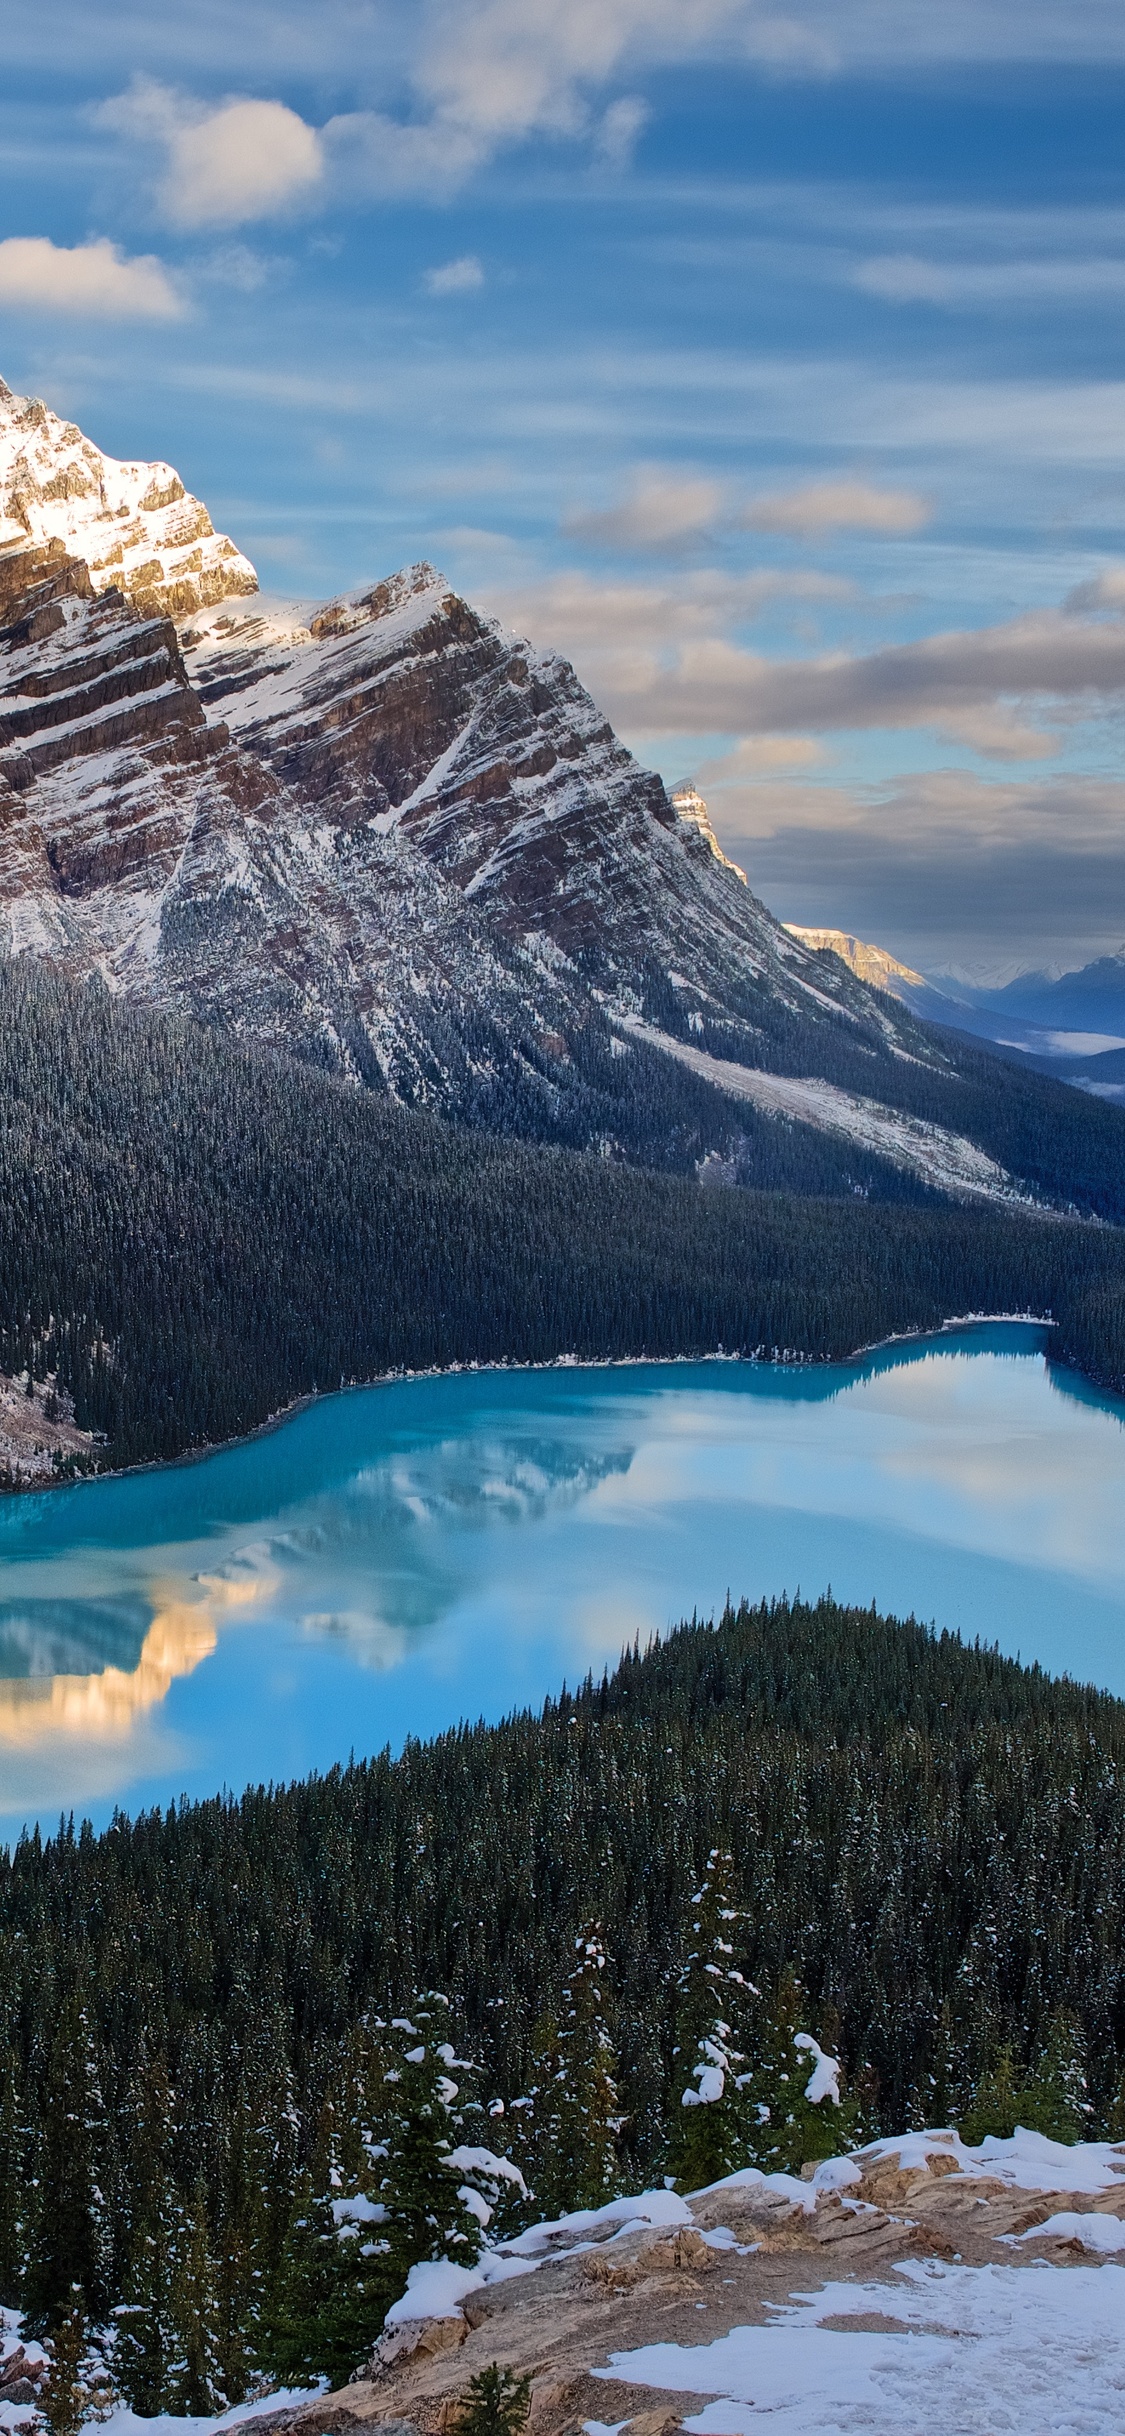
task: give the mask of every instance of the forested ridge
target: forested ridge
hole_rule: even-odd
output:
[[[1012,2113],[1070,2135],[1125,2129],[1125,1704],[941,1635],[826,1600],[744,1606],[623,1659],[614,1674],[495,1727],[468,1726],[291,1787],[218,1798],[41,1843],[37,1833],[0,1862],[0,2131],[9,2168],[0,2184],[0,2299],[23,2302],[46,2324],[78,2280],[94,2315],[152,2302],[153,2197],[223,2284],[229,2389],[270,2337],[270,2303],[316,2191],[359,2189],[385,2169],[388,2023],[414,2037],[441,1990],[440,2035],[468,2058],[484,2136],[523,2164],[538,2214],[675,2167],[687,2000],[707,1918],[698,1893],[723,1869],[723,1954],[741,1975],[722,2003],[757,2071],[781,2020],[839,2050],[851,2113],[814,2126],[823,2142],[930,2122],[1010,2130]]]
[[[32,964],[0,965],[0,1370],[57,1381],[73,1397],[78,1424],[105,1441],[91,1460],[112,1465],[167,1457],[246,1432],[304,1394],[395,1371],[480,1362],[778,1352],[825,1360],[970,1310],[1053,1313],[1056,1351],[1111,1387],[1125,1383],[1125,1237],[1117,1228],[1013,1215],[986,1207],[927,1206],[713,1187],[580,1154],[461,1130],[187,1024],[121,1005]]]

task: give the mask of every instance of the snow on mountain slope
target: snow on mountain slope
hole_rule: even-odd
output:
[[[566,662],[509,634],[457,597],[436,569],[423,564],[313,613],[261,621],[257,603],[226,605],[188,623],[183,634],[185,662],[200,699],[242,745],[340,830],[372,829],[413,847],[511,942],[549,948],[582,967],[603,993],[637,1004],[654,970],[665,988],[694,989],[701,1004],[745,1024],[765,998],[801,1019],[860,1024],[878,1040],[898,1038],[894,1015],[787,937],[694,817],[679,817],[659,780],[632,761]]]
[[[0,552],[54,539],[87,564],[96,593],[114,586],[151,613],[185,613],[224,596],[257,590],[256,571],[228,538],[215,533],[205,506],[188,494],[175,470],[163,462],[119,462],[105,455],[73,424],[65,423],[40,400],[17,396],[0,380]]]
[[[744,1180],[816,1180],[816,1189],[897,1189],[904,1144],[813,1092],[793,1113],[822,1136],[783,1145],[726,1069],[793,1075],[897,1106],[907,1063],[958,1091],[950,1056],[908,1009],[776,922],[717,846],[701,800],[690,790],[677,801],[625,751],[567,663],[483,618],[425,563],[321,606],[264,602],[253,571],[166,466],[118,466],[40,403],[0,392],[0,842],[0,952],[44,954],[127,993],[226,1027],[461,1120],[689,1168],[717,1149]],[[669,1059],[629,1022],[706,1053],[715,1066]],[[976,1190],[965,1156],[941,1152],[942,1190]]]
[[[792,1077],[748,1068],[719,1059],[634,1020],[626,1023],[630,1033],[688,1066],[722,1090],[769,1113],[798,1121],[852,1142],[919,1176],[934,1189],[964,1198],[1032,1207],[1029,1197],[1003,1167],[966,1138],[936,1124],[890,1108],[866,1096],[845,1091],[820,1078]]]

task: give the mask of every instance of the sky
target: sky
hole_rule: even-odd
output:
[[[924,970],[1002,979],[1024,966],[1063,970],[1125,942],[1125,8],[1110,0],[529,0],[54,0],[50,10],[0,0],[0,372],[14,390],[43,396],[115,456],[168,458],[255,563],[267,592],[320,598],[428,557],[473,601],[569,656],[630,747],[668,779],[701,785],[721,841],[782,919],[854,930]]]

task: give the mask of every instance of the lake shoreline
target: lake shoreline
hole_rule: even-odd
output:
[[[277,1433],[301,1413],[335,1398],[368,1392],[376,1388],[440,1379],[514,1375],[547,1375],[562,1370],[598,1372],[616,1369],[740,1366],[750,1369],[847,1369],[891,1348],[934,1341],[979,1327],[1004,1325],[1051,1329],[1057,1324],[1051,1317],[1025,1312],[983,1312],[954,1315],[935,1326],[893,1333],[839,1356],[820,1357],[789,1349],[768,1356],[717,1351],[705,1354],[598,1356],[561,1355],[544,1362],[471,1362],[383,1372],[330,1389],[316,1389],[296,1398],[248,1430],[219,1441],[207,1442],[170,1458],[102,1468],[61,1478],[19,1481],[0,1490],[0,1498],[22,1498],[184,1469]],[[1107,1392],[1092,1378],[1087,1383],[1103,1395]]]

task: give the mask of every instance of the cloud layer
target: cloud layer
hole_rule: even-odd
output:
[[[790,660],[753,652],[720,631],[753,619],[780,601],[846,601],[851,587],[821,570],[758,569],[742,576],[698,570],[673,583],[598,582],[577,572],[493,597],[492,606],[518,628],[567,652],[619,728],[647,736],[792,736],[836,732],[931,728],[988,756],[1011,759],[1038,758],[1054,750],[1058,739],[1041,725],[1043,717],[1066,720],[1125,700],[1125,635],[1119,622],[1081,615],[1084,610],[1125,608],[1125,571],[1116,568],[1070,597],[1063,610],[1047,610],[992,626],[950,632],[865,653],[834,652]]]
[[[749,881],[783,919],[849,929],[930,972],[953,966],[994,969],[1006,962],[1078,961],[1117,948],[1125,937],[1125,784],[1118,780],[1074,777],[1031,782],[986,781],[956,770],[904,775],[880,787],[851,789],[765,775],[757,784],[724,777],[714,765],[699,772],[718,836],[748,871]]]
[[[33,311],[114,320],[166,321],[179,317],[185,309],[162,264],[153,256],[127,258],[107,240],[99,239],[71,248],[58,246],[46,238],[11,237],[0,243],[0,303]]]
[[[323,180],[325,163],[321,137],[296,112],[277,100],[234,97],[209,110],[188,96],[142,75],[122,94],[100,106],[95,115],[100,124],[159,151],[164,163],[156,194],[166,220],[183,229],[231,226],[268,217],[306,198]]]
[[[784,493],[763,496],[751,502],[737,520],[748,529],[781,534],[801,539],[823,536],[835,530],[894,535],[915,533],[931,519],[931,504],[915,492],[883,488],[853,478],[805,484]]]

